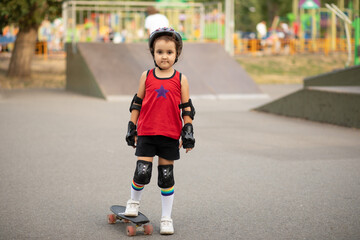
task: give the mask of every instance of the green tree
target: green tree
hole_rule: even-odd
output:
[[[292,12],[292,1],[286,0],[269,0],[265,1],[259,0],[235,0],[235,24],[236,30],[247,31],[255,31],[256,24],[264,19],[267,23],[267,27],[271,26],[273,20],[277,16],[285,17],[287,14]]]
[[[0,5],[0,29],[9,24],[13,24],[19,27],[19,31],[17,35],[8,71],[7,73],[8,77],[25,79],[25,81],[31,77],[31,62],[34,54],[39,26],[46,16],[50,20],[61,14],[61,7],[62,1],[56,0],[1,0]]]

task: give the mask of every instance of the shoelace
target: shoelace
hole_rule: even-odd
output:
[[[170,226],[172,223],[172,221],[170,220],[165,219],[167,220],[162,220],[161,223],[166,226]]]
[[[138,204],[134,203],[130,203],[130,207],[133,208],[137,208],[138,206]]]

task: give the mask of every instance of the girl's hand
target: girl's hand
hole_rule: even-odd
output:
[[[186,148],[186,153],[187,153],[193,149],[194,148]],[[179,149],[182,147],[183,143],[182,139],[180,142]]]
[[[132,146],[135,147],[137,134],[136,126],[131,120],[130,122],[129,120],[127,133],[125,139],[128,145],[128,146]]]
[[[188,152],[194,148],[195,144],[195,139],[193,135],[193,127],[191,123],[186,123],[183,127],[181,133],[181,147],[182,145],[185,150],[186,148],[186,152]]]
[[[133,148],[136,148],[137,144],[138,136],[135,136],[135,146],[134,144]]]

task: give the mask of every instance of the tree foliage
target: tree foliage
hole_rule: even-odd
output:
[[[1,0],[0,5],[0,28],[10,24],[14,24],[25,30],[31,28],[35,26],[39,26],[44,18],[47,17],[51,20],[57,16],[61,16],[61,1],[55,0]]]
[[[7,75],[12,78],[20,78],[24,80],[30,79],[31,75],[31,63],[34,52],[36,41],[38,28],[46,16],[50,20],[56,16],[60,15],[62,2],[57,0],[1,0],[0,5],[0,25],[1,29],[5,26],[11,24],[19,27],[19,29],[12,54]]]
[[[265,20],[269,26],[271,24],[275,16],[286,17],[287,14],[292,12],[292,1],[286,0],[269,0],[265,1],[257,0],[235,0],[235,26],[236,30],[247,31],[254,31],[257,23],[263,20]]]

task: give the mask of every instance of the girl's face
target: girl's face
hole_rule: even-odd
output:
[[[170,68],[174,65],[176,57],[176,47],[174,42],[173,41],[169,41],[162,39],[160,39],[155,41],[154,54],[154,58],[156,63],[161,69],[165,70]]]

